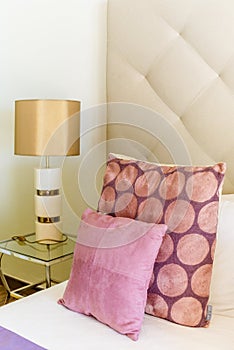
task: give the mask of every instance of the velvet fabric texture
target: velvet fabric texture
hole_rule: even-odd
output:
[[[206,167],[178,166],[163,166],[152,163],[128,159],[122,159],[110,154],[106,169],[102,193],[99,202],[98,210],[116,216],[133,218],[144,221],[166,224],[168,228],[154,266],[154,271],[149,288],[146,309],[147,313],[184,325],[198,327],[208,326],[210,316],[207,311],[213,260],[215,248],[219,201],[226,165],[221,163]]]
[[[120,333],[125,334],[133,340],[137,340],[141,327],[143,319],[147,296],[147,291],[152,273],[155,259],[167,228],[167,225],[158,225],[141,222],[126,218],[116,218],[87,209],[83,214],[81,223],[78,231],[78,235],[70,278],[62,299],[59,300],[59,303],[74,311],[93,316],[100,321],[108,325]]]

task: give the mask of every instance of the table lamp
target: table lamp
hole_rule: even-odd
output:
[[[45,167],[34,169],[34,179],[35,193],[34,198],[35,202],[35,228],[36,240],[41,243],[48,244],[56,243],[63,240],[62,225],[61,217],[62,211],[62,204],[60,192],[61,182],[61,168],[51,168],[49,165],[49,156],[75,156],[80,154],[79,126],[80,124],[80,101],[70,100],[46,100],[35,99],[31,100],[15,100],[15,155],[38,156],[45,156]]]

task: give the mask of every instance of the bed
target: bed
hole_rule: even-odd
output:
[[[181,326],[171,322],[145,314],[140,336],[137,342],[133,341],[103,324],[92,318],[66,309],[57,304],[57,300],[63,295],[67,281],[2,307],[0,314],[0,325],[47,349],[55,350],[60,349],[107,349],[111,348],[122,349],[144,349],[148,346],[153,348],[176,349],[195,349],[199,348],[212,350],[221,348],[230,350],[234,348],[233,335],[234,326],[233,311],[233,254],[234,244],[233,233],[230,229],[231,222],[228,218],[233,213],[234,201],[234,195],[226,195],[223,200],[221,206],[222,217],[219,230],[219,242],[213,274],[212,291],[211,295],[214,312],[212,320],[208,328],[194,328]]]
[[[234,166],[232,152],[234,141],[232,133],[234,125],[234,68],[233,42],[234,36],[234,7],[232,1],[209,0],[108,0],[108,46],[107,77],[108,119],[107,132],[109,161],[120,158],[123,165],[129,165],[129,159],[143,161],[148,166],[156,163],[184,165],[186,171],[195,165],[206,169],[207,164],[227,163],[227,167],[224,183],[220,182],[220,199],[218,215],[217,242],[214,259],[209,296],[209,304],[213,308],[211,321],[204,327],[194,327],[182,325],[162,317],[156,317],[148,313],[144,314],[139,339],[135,342],[94,318],[70,310],[57,302],[63,297],[69,283],[67,281],[35,294],[2,307],[0,311],[0,326],[31,342],[27,344],[29,349],[43,348],[53,350],[68,348],[73,349],[145,349],[146,347],[181,350],[186,349],[234,349],[234,234],[233,230],[234,210]],[[214,242],[208,249],[211,254]],[[102,204],[100,199],[99,210]]]

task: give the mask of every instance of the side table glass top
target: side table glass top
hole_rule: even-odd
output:
[[[28,258],[37,259],[46,262],[51,262],[54,260],[68,256],[73,255],[75,245],[75,241],[69,238],[64,242],[52,244],[33,243],[35,240],[35,233],[24,235],[28,240],[22,242],[18,240],[14,240],[11,238],[6,240],[0,241],[0,252],[10,255],[18,256],[22,258]]]

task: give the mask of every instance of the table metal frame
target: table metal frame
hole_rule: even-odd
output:
[[[56,281],[51,279],[51,266],[67,260],[73,258],[73,253],[75,242],[68,238],[67,242],[52,244],[43,244],[43,249],[47,250],[49,256],[45,259],[35,256],[32,254],[27,254],[21,251],[20,250],[20,245],[18,250],[16,249],[12,250],[6,246],[14,240],[12,238],[0,242],[0,278],[4,287],[7,292],[7,301],[11,296],[17,299],[24,297],[20,293],[28,289],[41,286],[42,289],[45,284],[45,288],[49,288],[52,283],[59,283]],[[45,279],[35,283],[26,283],[24,280],[25,286],[12,290],[11,290],[3,272],[2,267],[2,262],[4,255],[13,256],[17,258],[21,259],[35,263],[45,266]],[[62,245],[66,245],[68,242],[71,246],[70,250],[66,251],[66,253],[51,257],[49,253],[53,249],[59,248]],[[33,237],[35,233],[30,233],[32,234],[25,235],[25,237]],[[25,244],[31,244],[26,242]],[[42,244],[39,245],[42,246]]]

